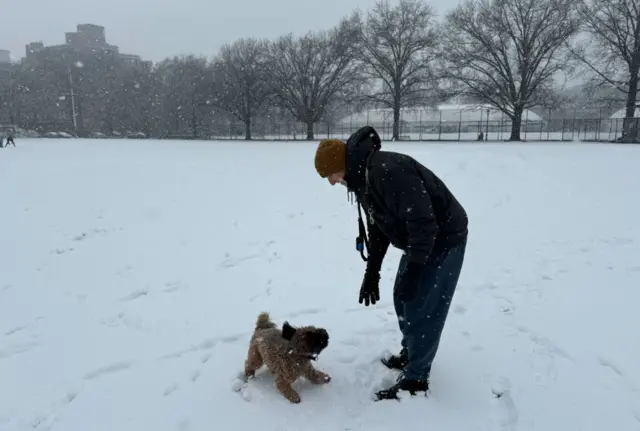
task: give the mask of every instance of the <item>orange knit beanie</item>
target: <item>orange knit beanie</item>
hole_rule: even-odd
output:
[[[346,170],[346,144],[342,141],[338,139],[325,139],[320,142],[316,151],[315,158],[315,167],[319,175],[323,178],[325,178],[335,173]]]

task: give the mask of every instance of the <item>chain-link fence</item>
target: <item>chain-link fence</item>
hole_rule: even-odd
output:
[[[420,115],[415,113],[401,115],[399,138],[404,141],[469,141],[488,140],[495,141],[510,140],[512,128],[511,120],[504,114],[498,111],[482,110],[467,111],[459,110],[449,110],[433,115]],[[520,136],[521,140],[536,141],[570,141],[611,142],[622,137],[624,118],[615,118],[604,116],[598,116],[586,118],[577,116],[561,117],[551,114],[544,117],[526,110],[522,117]],[[313,125],[313,139],[336,138],[345,139],[363,125],[372,125],[385,141],[393,137],[393,122],[388,113],[381,115],[374,111],[368,111],[332,124],[321,122]],[[273,119],[255,120],[251,128],[252,140],[305,140],[307,136],[307,125],[298,122]],[[240,122],[212,125],[208,138],[219,140],[241,140],[245,138],[245,125]],[[634,118],[630,123],[635,124],[639,118]]]
[[[437,110],[418,109],[401,111],[399,130],[399,140],[406,141],[508,141],[512,136],[512,122],[508,116],[494,108],[476,107],[460,109],[457,105],[441,107]],[[640,118],[633,118],[625,122],[623,109],[612,113],[612,109],[580,110],[569,108],[561,111],[547,112],[545,116],[528,109],[523,113],[519,136],[522,141],[566,141],[613,142],[620,140],[625,126],[636,141],[640,141]],[[197,126],[194,134],[193,121],[183,121],[169,132],[145,133],[144,137],[166,139],[244,140],[246,135],[245,123],[219,117],[215,119],[203,117],[196,122]],[[384,140],[389,141],[393,135],[393,121],[391,111],[373,109],[351,115],[331,123],[319,122],[313,125],[313,139],[335,138],[346,139],[359,128],[365,125],[373,125]],[[283,114],[252,119],[250,132],[252,140],[307,140],[307,125],[289,118]],[[71,126],[69,121],[66,128],[59,124],[42,124],[36,130],[67,131]],[[136,135],[134,130],[119,134],[107,133],[104,137],[119,137]],[[87,133],[86,137],[95,137],[93,133]],[[45,138],[52,133],[41,133]]]

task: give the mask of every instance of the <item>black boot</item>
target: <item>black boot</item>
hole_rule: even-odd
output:
[[[402,348],[402,349],[399,355],[393,355],[390,357],[381,359],[381,361],[384,365],[390,369],[402,371],[408,362],[408,352],[406,348]]]
[[[408,380],[401,376],[396,384],[389,389],[378,391],[376,395],[378,401],[383,400],[389,400],[394,399],[399,400],[397,395],[400,390],[408,391],[412,396],[419,392],[424,392],[426,394],[429,388],[429,380]]]

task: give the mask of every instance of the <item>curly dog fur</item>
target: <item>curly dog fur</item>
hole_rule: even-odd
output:
[[[292,403],[298,403],[302,400],[299,395],[291,386],[299,377],[303,376],[314,384],[327,384],[331,379],[329,375],[314,368],[311,363],[328,345],[329,337],[326,329],[307,326],[295,328],[287,322],[284,323],[282,329],[278,329],[268,313],[263,312],[258,315],[253,334],[250,341],[247,359],[245,363],[244,376],[245,380],[254,376],[256,371],[264,364],[274,373],[276,386],[280,393]]]

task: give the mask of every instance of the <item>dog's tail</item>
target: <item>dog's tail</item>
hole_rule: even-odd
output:
[[[277,327],[273,321],[272,323],[269,313],[265,312],[261,312],[256,320],[256,324],[255,328],[256,330],[261,329],[269,329]]]

